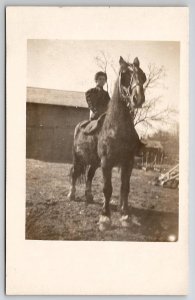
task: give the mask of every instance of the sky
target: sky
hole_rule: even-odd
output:
[[[155,64],[157,67],[164,66],[166,74],[163,78],[158,86],[153,88],[151,92],[152,96],[161,96],[158,105],[161,108],[169,106],[178,110],[179,102],[179,75],[180,47],[179,42],[149,41],[101,41],[91,40],[87,41],[81,40],[72,41],[68,40],[28,40],[27,48],[27,86],[72,91],[85,91],[95,86],[94,79],[95,73],[100,70],[95,59],[103,51],[109,59],[113,61],[115,68],[118,69],[119,65],[118,61],[120,56],[132,62],[135,57],[139,58],[142,70],[147,74],[149,64]],[[116,79],[116,75],[111,68],[107,70],[110,87],[112,87]]]

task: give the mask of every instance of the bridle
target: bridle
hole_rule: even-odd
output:
[[[127,106],[130,110],[130,111],[134,110],[131,102],[133,100],[131,100],[133,89],[140,85],[140,83],[135,81],[135,83],[133,84],[135,73],[134,69],[132,72],[132,75],[130,79],[129,86],[126,88],[122,86],[121,85],[121,71],[120,69],[119,76],[119,91],[121,99]],[[130,98],[130,102],[129,100]]]

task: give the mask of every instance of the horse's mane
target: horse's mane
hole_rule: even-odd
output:
[[[113,91],[110,102],[109,103],[108,107],[108,111],[109,115],[111,113],[117,113],[118,111],[119,102],[122,100],[120,100],[119,85],[119,75],[115,83]]]
[[[130,113],[129,115],[129,110],[126,105],[124,101],[122,100],[120,90],[120,75],[119,75],[116,80],[113,91],[110,102],[109,103],[107,112],[110,117],[115,118],[119,117],[121,113],[124,117],[124,112],[128,113],[128,114],[131,119]]]

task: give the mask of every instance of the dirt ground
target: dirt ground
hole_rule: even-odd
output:
[[[93,184],[94,203],[86,205],[84,194],[84,185],[78,185],[77,198],[75,202],[70,202],[67,198],[70,183],[68,175],[70,168],[70,164],[51,163],[28,159],[27,164],[26,208],[26,238],[38,240],[85,240],[140,241],[174,241],[178,239],[178,190],[154,186],[150,183],[157,174],[153,172],[134,169],[131,178],[131,190],[129,198],[130,214],[131,220],[129,228],[122,228],[120,222],[120,215],[118,206],[119,202],[120,173],[117,168],[113,170],[113,193],[111,205],[111,210],[112,214],[111,218],[112,224],[109,230],[102,232],[99,230],[98,223],[102,205],[103,198],[102,189],[102,178],[100,168],[96,173]]]

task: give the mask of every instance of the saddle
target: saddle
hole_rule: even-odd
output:
[[[98,132],[102,127],[106,114],[107,113],[102,114],[98,119],[94,120],[85,120],[80,123],[80,129],[81,127],[84,131],[84,134],[88,135],[92,135]]]

